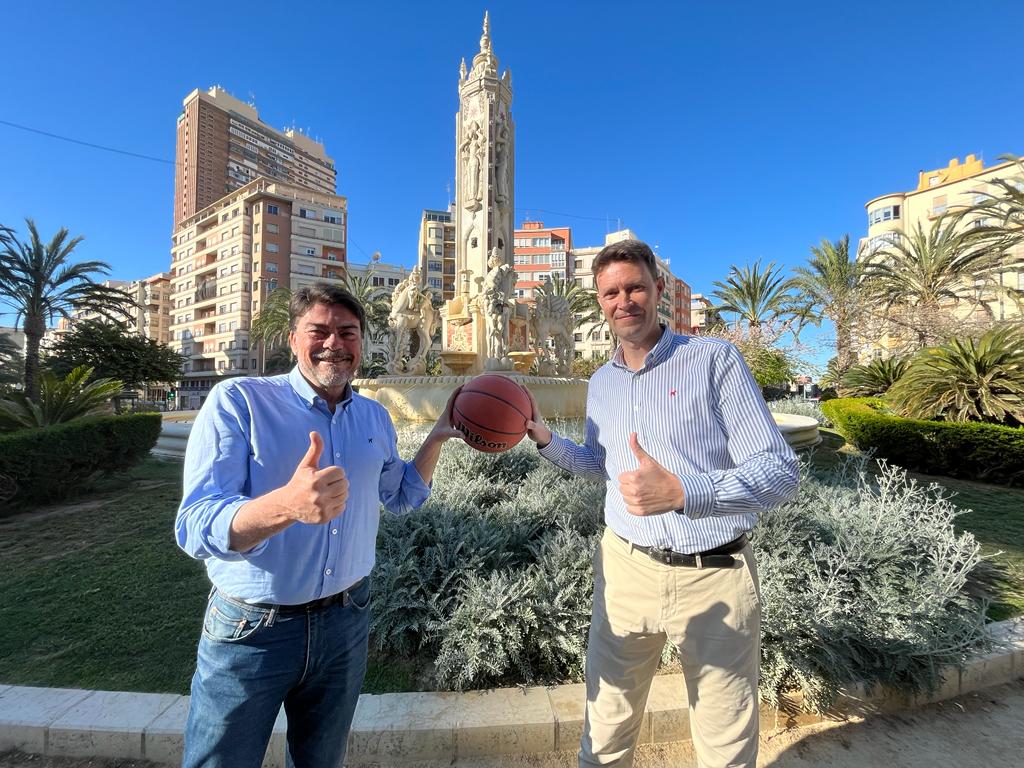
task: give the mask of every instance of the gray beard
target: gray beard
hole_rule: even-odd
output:
[[[320,369],[318,363],[314,362],[312,369],[300,365],[300,370],[311,380],[315,382],[320,386],[326,388],[333,388],[349,384],[353,378],[353,373],[350,371],[344,371],[336,369]]]

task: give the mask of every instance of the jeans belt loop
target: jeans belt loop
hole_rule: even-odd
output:
[[[695,556],[696,565],[699,570],[704,568],[704,567],[701,555],[698,552]]]

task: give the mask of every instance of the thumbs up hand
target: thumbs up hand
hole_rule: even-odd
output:
[[[629,513],[640,516],[647,516],[683,508],[685,495],[678,477],[667,470],[642,449],[638,441],[637,432],[630,435],[630,446],[639,463],[638,469],[620,474],[618,479],[621,493]]]
[[[348,498],[349,483],[342,467],[332,466],[322,469],[317,468],[323,449],[322,437],[316,432],[309,432],[310,445],[284,489],[288,500],[287,505],[291,510],[294,521],[312,524],[323,524],[335,518],[344,510]]]

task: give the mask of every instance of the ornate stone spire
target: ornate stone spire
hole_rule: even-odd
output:
[[[497,76],[499,63],[493,52],[491,47],[489,13],[485,11],[485,15],[483,23],[483,31],[480,41],[480,52],[473,58],[471,76]]]
[[[460,82],[465,80],[467,76],[467,68],[464,56],[461,61],[460,68]]]

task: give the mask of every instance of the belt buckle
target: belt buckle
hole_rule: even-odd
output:
[[[652,549],[652,554],[653,556],[656,552],[658,556],[653,558],[654,559],[662,564],[672,566],[672,558],[673,550],[669,547],[660,547],[656,549]]]

